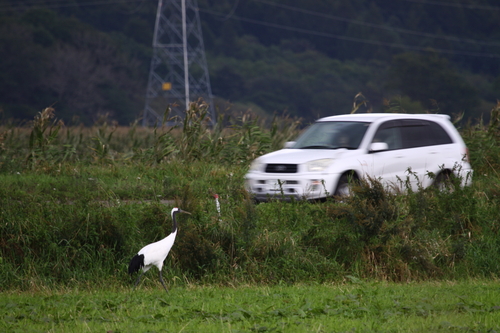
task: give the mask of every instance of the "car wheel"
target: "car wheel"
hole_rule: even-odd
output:
[[[437,175],[433,183],[433,186],[437,189],[442,192],[453,192],[454,190],[454,185],[452,180],[453,174],[449,172],[443,171]]]
[[[341,176],[338,182],[337,187],[334,193],[334,196],[343,197],[347,197],[352,195],[352,190],[353,182],[355,182],[358,180],[356,175],[354,174],[348,174],[346,173]]]

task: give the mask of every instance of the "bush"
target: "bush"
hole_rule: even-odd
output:
[[[276,148],[294,135],[296,129],[282,130],[292,120],[276,118],[271,128],[265,128],[254,119],[244,118],[227,123],[230,127],[208,128],[202,106],[192,105],[190,123],[181,128],[123,129],[110,127],[101,123],[92,128],[61,128],[47,140],[48,129],[38,131],[39,143],[29,148],[29,130],[11,127],[3,130],[0,154],[1,185],[0,192],[0,275],[3,289],[32,289],[62,286],[129,285],[132,281],[126,270],[130,258],[143,246],[167,236],[171,231],[170,210],[175,205],[193,213],[179,218],[179,234],[164,268],[166,282],[231,284],[248,283],[280,283],[342,281],[347,277],[399,281],[495,276],[499,274],[499,196],[496,148],[483,151],[481,147],[498,147],[499,132],[494,119],[488,126],[476,125],[461,129],[471,150],[471,159],[476,172],[471,186],[445,191],[431,188],[397,194],[387,192],[376,179],[365,179],[354,189],[355,195],[343,201],[309,202],[305,201],[254,203],[243,187],[243,178],[249,161],[255,156]],[[98,152],[91,135],[107,147]],[[55,152],[75,151],[62,160]],[[215,205],[214,194],[219,194],[220,214]],[[154,272],[155,278],[145,279],[145,283],[158,283]],[[498,118],[498,107],[492,113],[492,119]]]

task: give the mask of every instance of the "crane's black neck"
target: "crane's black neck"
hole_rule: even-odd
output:
[[[175,233],[177,231],[177,227],[176,214],[179,212],[175,211],[172,214],[173,225],[172,226],[172,233]]]

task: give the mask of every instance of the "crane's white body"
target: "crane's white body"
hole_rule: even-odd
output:
[[[161,240],[147,245],[141,249],[138,253],[138,255],[144,255],[144,265],[141,271],[146,272],[153,266],[155,266],[161,271],[165,260],[169,253],[174,243],[177,234],[177,230],[168,236]]]
[[[162,268],[165,260],[174,244],[177,233],[177,224],[175,216],[178,213],[190,213],[176,207],[172,209],[171,214],[173,223],[172,227],[172,231],[168,236],[161,240],[145,246],[133,257],[129,265],[128,272],[132,274],[141,270],[143,271],[139,275],[134,287],[138,284],[143,273],[147,272],[152,266],[156,266],[159,270],[159,277],[162,284],[166,291],[168,291],[162,278]]]

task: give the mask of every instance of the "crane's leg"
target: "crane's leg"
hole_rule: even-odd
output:
[[[167,287],[166,287],[162,277],[162,270],[160,270],[159,273],[159,277],[161,282],[163,286],[166,291],[167,293],[168,291]]]
[[[141,270],[141,272],[140,272],[136,281],[133,288],[134,290],[138,284],[139,284],[141,276],[142,276],[144,272]]]

